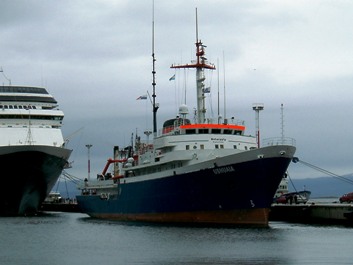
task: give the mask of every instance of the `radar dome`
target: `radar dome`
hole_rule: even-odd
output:
[[[181,115],[185,115],[189,113],[188,110],[188,109],[187,105],[183,104],[181,106],[180,104],[179,111],[180,116]]]

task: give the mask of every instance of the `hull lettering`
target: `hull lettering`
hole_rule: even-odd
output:
[[[227,166],[225,167],[217,168],[213,169],[214,174],[222,174],[230,172],[234,172],[235,171],[233,167],[231,166]]]

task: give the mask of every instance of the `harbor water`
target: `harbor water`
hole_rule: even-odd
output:
[[[31,264],[42,265],[83,264],[87,265],[134,264],[174,265],[179,264],[187,265],[220,264],[266,265],[279,264],[353,264],[352,239],[352,227],[296,224],[281,222],[270,222],[269,228],[219,228],[160,226],[141,224],[124,223],[93,219],[84,214],[72,213],[51,212],[39,216],[31,217],[0,217],[0,264],[5,265],[14,265]]]

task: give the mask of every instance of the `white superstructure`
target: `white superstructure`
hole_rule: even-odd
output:
[[[41,145],[61,147],[64,145],[64,141],[61,130],[62,122],[65,113],[58,109],[57,101],[49,94],[45,88],[35,87],[13,86],[0,86],[0,127],[1,133],[0,142],[0,146],[27,145]]]

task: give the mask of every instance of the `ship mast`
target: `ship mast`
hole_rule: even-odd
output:
[[[195,42],[196,48],[196,61],[195,63],[180,65],[172,65],[171,68],[196,68],[196,77],[197,99],[197,123],[206,123],[205,113],[206,115],[205,100],[205,90],[204,92],[205,87],[204,82],[205,80],[204,69],[216,70],[215,65],[207,63],[207,58],[204,57],[205,51],[206,46],[202,44],[201,40],[198,39],[198,28],[197,7],[196,10],[196,44]]]
[[[284,107],[282,102],[281,107],[281,144],[284,144],[285,139],[284,128]]]
[[[159,105],[155,100],[156,96],[155,92],[156,82],[156,77],[155,79],[156,73],[155,66],[156,58],[155,60],[154,41],[154,2],[153,0],[152,7],[152,59],[153,63],[152,68],[152,78],[153,78],[152,82],[153,92],[152,96],[153,100],[152,104],[153,108],[153,134],[155,138],[157,135],[157,111],[159,107]]]

